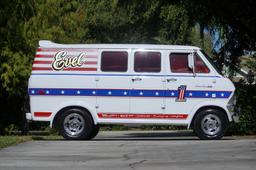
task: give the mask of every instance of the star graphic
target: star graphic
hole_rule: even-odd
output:
[[[189,93],[189,96],[192,96],[192,93]]]
[[[77,94],[80,94],[80,91],[78,89]]]
[[[63,89],[61,92],[61,94],[64,94],[65,93]]]

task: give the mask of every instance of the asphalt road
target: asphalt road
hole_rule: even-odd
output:
[[[189,132],[149,132],[143,132],[127,131],[125,132],[101,132],[93,141],[68,141],[64,140],[56,141],[33,141],[0,150],[0,170],[4,169],[9,170],[13,169],[26,170],[48,169],[55,170],[102,170],[120,170],[124,169],[153,170],[183,170],[187,169],[192,170],[216,170],[220,169],[231,170],[256,170],[256,138],[246,138],[226,137],[222,140],[216,141],[200,141]]]

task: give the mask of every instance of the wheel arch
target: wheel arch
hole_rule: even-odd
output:
[[[92,111],[94,110],[88,106],[84,105],[85,104],[73,103],[66,104],[68,103],[65,104],[62,104],[62,105],[58,107],[52,116],[50,124],[50,127],[54,127],[54,128],[58,127],[58,123],[57,125],[59,119],[61,115],[64,111],[69,109],[76,108],[84,110],[89,113],[95,125],[96,125],[98,121],[97,120],[96,113]]]
[[[230,114],[228,110],[225,105],[224,105],[221,103],[214,103],[208,102],[210,103],[201,104],[201,105],[194,108],[189,117],[189,119],[188,128],[192,128],[190,127],[192,126],[195,119],[195,118],[199,112],[205,109],[216,109],[221,111],[225,113],[225,117],[226,116],[228,121],[232,121],[231,115]]]

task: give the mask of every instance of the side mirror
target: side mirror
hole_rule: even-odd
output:
[[[188,67],[192,70],[194,77],[196,75],[195,72],[194,58],[194,52],[188,55]]]

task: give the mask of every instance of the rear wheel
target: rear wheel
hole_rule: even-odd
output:
[[[226,116],[226,113],[220,110],[214,109],[205,109],[201,111],[197,114],[197,115],[194,122],[194,130],[197,136],[201,139],[207,140],[220,139],[222,138],[226,131],[228,126],[228,120]]]
[[[61,134],[64,138],[74,140],[91,139],[91,135],[93,127],[93,122],[91,117],[89,113],[84,110],[77,108],[72,108],[74,109],[69,109],[63,112],[63,113],[60,118],[60,132]]]

